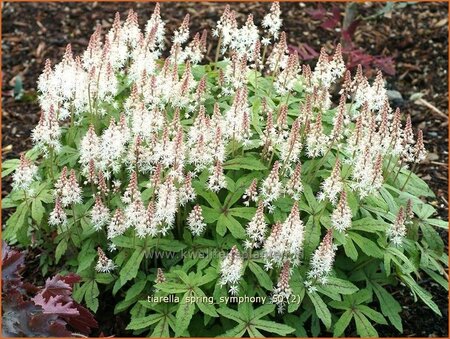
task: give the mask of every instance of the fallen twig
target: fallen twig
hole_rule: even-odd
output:
[[[435,113],[441,117],[446,119],[447,121],[448,119],[448,115],[443,112],[433,105],[424,99],[422,98],[420,98],[414,101],[417,104],[425,106],[430,109]]]

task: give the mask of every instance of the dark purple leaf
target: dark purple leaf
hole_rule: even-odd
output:
[[[56,297],[50,296],[49,298],[45,298],[42,294],[38,294],[31,300],[37,305],[41,306],[44,314],[52,314],[61,316],[65,317],[70,316],[75,316],[80,315],[76,308],[74,308],[72,302],[65,302],[65,296],[61,295],[55,296]]]
[[[24,254],[16,250],[11,249],[3,240],[2,247],[2,276],[3,290],[6,291],[12,288],[20,287],[22,284],[21,280],[20,271],[24,266]]]
[[[92,328],[97,328],[98,324],[90,312],[72,299],[72,285],[80,281],[80,277],[74,274],[70,274],[65,276],[57,275],[47,280],[44,288],[40,289],[28,282],[22,283],[20,272],[24,265],[24,253],[12,249],[3,241],[2,256],[3,271],[2,276],[3,281],[2,290],[3,298],[2,302],[3,308],[3,337],[69,337],[73,334],[66,328],[67,324],[80,333],[88,335]],[[30,300],[27,294],[31,295],[38,293]]]
[[[374,57],[370,55],[361,50],[353,50],[348,53],[348,62],[347,67],[350,68],[356,67],[359,63],[363,66],[367,66],[372,62],[373,58]]]
[[[31,336],[35,336],[58,337],[71,337],[72,333],[66,329],[66,322],[60,319],[56,315],[42,314],[42,313],[31,316],[29,323],[30,328],[37,334]],[[39,335],[38,333],[43,333]]]
[[[356,20],[352,22],[351,23],[346,29],[342,31],[342,37],[345,41],[350,42],[351,42],[355,32],[360,22],[359,20]]]
[[[66,329],[66,321],[59,319],[57,315],[47,314],[42,313],[42,308],[31,301],[24,301],[22,296],[18,289],[13,292],[7,294],[3,300],[3,325],[2,330],[3,337],[68,337],[72,335],[72,333]]]
[[[335,19],[336,18],[331,17],[323,22],[320,26],[321,27],[326,30],[332,30],[337,27],[340,23],[340,21]]]
[[[71,301],[71,297],[72,289],[71,285],[70,285],[63,280],[62,276],[58,275],[53,277],[46,280],[45,288],[39,293],[47,300],[51,297],[61,296],[65,296],[64,301],[67,302]]]
[[[341,11],[339,7],[335,5],[333,5],[332,8],[331,12],[332,16],[336,21],[340,21],[341,15]]]
[[[60,279],[71,286],[74,286],[72,285],[81,281],[81,277],[73,273],[70,273],[64,276],[60,276]]]
[[[40,292],[41,298],[38,299],[39,304],[43,304],[50,301],[54,302],[57,297],[57,302],[61,305],[55,305],[63,308],[60,313],[57,308],[49,308],[60,315],[69,324],[78,331],[84,334],[89,334],[91,328],[97,328],[98,325],[92,314],[85,308],[74,301],[71,296],[72,290],[72,285],[80,281],[80,277],[74,274],[70,274],[65,276],[57,275],[51,279],[47,279],[44,289]],[[67,313],[62,313],[68,310],[64,308],[69,305],[70,311]],[[44,311],[49,310],[43,306]]]
[[[80,314],[76,317],[65,318],[68,324],[79,332],[87,335],[91,332],[91,328],[98,328],[98,324],[93,315],[90,311],[74,301],[74,306]]]

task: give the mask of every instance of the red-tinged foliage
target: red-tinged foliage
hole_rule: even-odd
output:
[[[62,317],[73,316],[79,315],[79,313],[73,306],[72,302],[64,303],[64,296],[60,295],[55,297],[51,296],[48,298],[44,298],[42,294],[37,294],[32,300],[35,304],[41,306],[44,314],[53,314],[58,315]]]
[[[2,289],[6,292],[13,288],[18,288],[22,286],[20,271],[24,266],[24,254],[15,250],[11,250],[4,242],[2,249],[2,281],[3,285]]]
[[[66,296],[63,301],[66,303],[71,301],[71,297],[72,289],[71,285],[67,283],[62,276],[58,275],[47,279],[45,286],[40,293],[46,300],[52,297],[61,296]]]
[[[345,59],[347,68],[351,69],[360,64],[367,69],[378,69],[391,76],[395,75],[395,67],[393,58],[389,56],[376,55],[372,55],[354,45],[353,41],[353,37],[357,28],[360,23],[360,19],[356,19],[350,23],[345,30],[342,26],[340,9],[334,5],[329,9],[324,8],[323,4],[319,4],[316,9],[306,11],[311,17],[311,18],[320,22],[319,26],[323,29],[330,31],[335,31],[336,28],[340,27],[340,36],[337,38],[343,43],[344,47],[342,52]],[[295,48],[289,47],[292,51],[297,53],[302,60],[309,60],[315,58],[313,49],[305,44],[302,45],[305,47]]]
[[[392,57],[377,56],[373,56],[364,52],[363,50],[359,49],[344,49],[343,52],[347,59],[347,68],[353,68],[360,64],[365,68],[373,68],[381,70],[384,73],[390,75],[395,75],[395,70],[394,61]]]
[[[389,57],[380,56],[378,56],[374,58],[373,63],[374,65],[385,73],[391,75],[395,75],[396,71],[395,70],[395,66],[394,62],[393,57],[387,56]]]
[[[319,54],[315,49],[308,44],[304,43],[300,43],[298,47],[292,45],[288,45],[289,52],[292,53],[297,53],[302,60],[311,60],[316,58],[320,55]]]
[[[20,272],[24,266],[24,254],[11,248],[3,241],[2,256],[3,270],[2,274],[3,316],[3,336],[13,337],[24,336],[29,337],[33,336],[44,337],[65,337],[72,336],[71,328],[82,334],[88,335],[92,328],[97,328],[98,324],[90,312],[72,299],[72,286],[81,280],[76,274],[70,274],[66,276],[57,275],[47,280],[43,289],[26,282],[22,282]],[[33,299],[28,296],[34,294]]]
[[[324,29],[329,30],[333,30],[340,25],[341,16],[340,11],[340,9],[336,6],[332,6],[331,12],[327,12],[327,14],[326,18],[322,24],[319,26]]]
[[[342,38],[343,40],[349,44],[353,43],[352,42],[352,37],[354,36],[356,29],[358,26],[360,22],[360,20],[354,20],[354,21],[350,23],[350,24],[346,29],[342,29],[342,34],[341,32]]]

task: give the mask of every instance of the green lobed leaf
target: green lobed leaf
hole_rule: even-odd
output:
[[[243,227],[240,222],[236,220],[233,216],[229,215],[221,215],[218,222],[218,224],[220,220],[236,239],[244,239],[246,235],[245,236],[245,231]]]
[[[120,271],[120,280],[122,284],[136,277],[137,273],[138,273],[139,267],[143,259],[145,253],[142,249],[138,249],[133,252],[133,253],[127,262]]]
[[[165,282],[156,284],[155,283],[155,288],[156,288],[167,293],[173,293],[171,294],[181,293],[185,293],[190,288],[186,286],[186,285],[168,281]]]
[[[387,223],[381,220],[372,218],[370,217],[366,217],[352,222],[352,226],[351,229],[353,231],[359,230],[357,231],[363,231],[372,233],[381,232],[385,232],[388,225]]]
[[[161,318],[165,316],[164,315],[157,313],[159,314],[153,314],[145,317],[132,319],[131,321],[126,328],[128,330],[134,330],[143,329],[149,327],[155,323],[161,320]]]
[[[416,295],[434,312],[438,315],[440,316],[442,315],[437,305],[432,299],[432,295],[416,283],[413,278],[408,275],[402,275],[404,274],[400,275],[400,276],[402,280],[414,293]]]
[[[95,261],[96,255],[97,257],[97,252],[90,246],[89,242],[85,242],[77,258],[78,262],[77,274],[78,273],[82,272],[91,266]]]
[[[381,310],[384,315],[388,317],[391,322],[395,327],[395,328],[403,333],[402,320],[399,314],[402,309],[400,305],[382,286],[375,282],[371,282],[370,284],[378,299],[380,303]]]
[[[93,280],[88,282],[86,288],[84,297],[86,302],[86,306],[95,313],[97,311],[99,304],[98,295],[99,297],[99,291],[98,286],[96,281]]]
[[[221,307],[223,308],[218,308],[217,311],[219,314],[227,318],[235,321],[239,323],[243,323],[244,321],[244,320],[240,313],[235,310],[231,309],[227,307]]]
[[[176,313],[176,319],[177,319],[175,331],[175,336],[182,336],[188,328],[195,311],[195,304],[187,301],[187,298],[191,296],[191,291],[187,291],[180,302],[178,309]]]
[[[162,238],[157,241],[157,249],[158,249],[171,252],[179,252],[186,248],[187,246],[183,243],[178,240],[172,239]]]
[[[218,209],[214,209],[210,207],[204,206],[203,205],[201,206],[202,210],[202,214],[205,222],[209,224],[216,222],[219,218],[221,214],[221,211]]]
[[[409,179],[404,190],[409,193],[414,195],[418,197],[422,196],[423,197],[435,197],[434,193],[433,193],[426,182],[413,173],[410,176],[409,175],[410,172],[409,170],[403,169],[398,176],[397,180],[400,184],[396,187],[402,188],[408,177]]]
[[[444,250],[444,243],[440,235],[430,226],[426,224],[422,223],[421,222],[420,226],[424,238],[428,245],[431,249],[435,250],[438,255],[442,254]]]
[[[28,232],[28,223],[29,209],[25,201],[18,206],[16,210],[6,222],[6,226],[3,235],[3,239],[13,241],[17,239],[19,243],[25,246],[31,241],[27,236]]]
[[[272,290],[273,286],[273,283],[271,279],[265,270],[260,267],[256,262],[252,261],[249,262],[249,267],[250,269],[254,274],[257,279],[259,284],[267,290]]]
[[[326,327],[328,330],[331,326],[331,314],[327,306],[318,293],[314,292],[310,292],[312,293],[308,293],[308,295],[313,304],[315,308],[315,312],[317,316],[323,323]]]
[[[295,333],[294,331],[293,335],[298,338],[300,337],[304,338],[308,336],[308,335],[304,327],[304,324],[302,320],[296,315],[290,314],[286,314],[283,316],[284,320],[284,321],[287,325],[292,327],[295,328]]]
[[[217,233],[221,236],[224,236],[226,232],[227,228],[227,220],[226,216],[222,213],[219,217],[217,221],[216,228]]]
[[[60,260],[62,256],[66,253],[67,247],[68,244],[66,239],[62,239],[58,244],[55,251],[55,263],[57,264]]]
[[[224,334],[220,335],[220,337],[227,338],[238,338],[242,337],[247,330],[247,324],[243,323],[240,323],[235,327],[225,332]]]
[[[39,224],[40,224],[43,218],[45,212],[45,208],[44,208],[41,200],[37,199],[33,199],[31,206],[31,215],[34,220]]]
[[[345,241],[343,245],[346,256],[350,258],[354,261],[356,261],[358,258],[358,252],[354,244],[354,243],[350,237],[346,237]]]
[[[154,329],[151,335],[149,336],[156,338],[167,338],[170,336],[169,329],[169,324],[168,317],[166,316],[164,316],[157,324]]]
[[[446,221],[438,219],[425,219],[424,222],[436,227],[439,227],[447,230],[449,225],[448,221]]]
[[[382,314],[374,310],[366,305],[358,305],[358,310],[360,310],[366,316],[375,322],[379,324],[387,325],[387,323],[385,319]]]
[[[328,277],[326,285],[324,287],[325,289],[329,289],[336,292],[340,294],[352,294],[358,291],[358,287],[357,287],[349,281],[341,279],[334,277]]]
[[[353,312],[350,310],[348,310],[343,313],[339,319],[335,324],[333,328],[333,335],[334,337],[338,337],[344,334],[345,330],[348,326],[353,317]]]
[[[245,157],[237,157],[233,159],[231,159],[227,161],[223,164],[223,168],[229,170],[238,170],[242,169],[253,170],[266,170],[267,168],[260,160],[249,156]]]
[[[18,159],[10,159],[2,162],[2,178],[6,177],[7,176],[13,172],[19,166],[20,162],[20,160]]]
[[[310,217],[306,223],[305,227],[304,244],[304,254],[305,258],[309,258],[314,251],[320,243],[321,229],[319,221],[314,217]]]
[[[365,254],[371,257],[379,258],[383,258],[383,253],[379,246],[371,240],[357,233],[351,231],[348,233],[351,238]]]
[[[113,282],[116,278],[110,273],[96,273],[95,278],[96,282],[100,284],[109,284]]]
[[[360,336],[364,338],[371,337],[378,337],[378,334],[376,330],[372,325],[370,322],[363,313],[357,310],[354,312],[354,316],[357,332]]]
[[[267,304],[263,305],[254,310],[253,315],[254,319],[258,319],[263,317],[271,313],[275,310],[275,304]]]
[[[130,237],[124,235],[120,235],[120,236],[115,237],[112,239],[111,240],[116,246],[124,248],[132,248],[132,249],[136,248],[137,245],[141,245],[142,242],[141,239]]]
[[[202,183],[198,182],[199,181],[194,181],[192,184],[195,190],[197,195],[201,196],[203,198],[207,201],[209,205],[215,209],[220,209],[222,205],[221,204],[219,199],[216,193],[213,192],[205,189]]]
[[[250,220],[251,220],[256,213],[256,208],[252,207],[234,207],[236,208],[232,208],[227,212],[230,214],[235,217],[239,217],[243,219]]]
[[[252,324],[259,329],[266,331],[272,334],[277,334],[281,336],[286,336],[286,335],[295,331],[295,328],[293,328],[287,325],[265,320],[258,319],[253,321],[252,320]]]
[[[305,184],[303,189],[304,195],[307,201],[308,205],[312,210],[312,211],[316,212],[318,211],[316,211],[319,205],[319,203],[316,198],[313,192],[311,187],[309,185]]]
[[[199,301],[196,304],[203,313],[213,317],[217,317],[219,316],[214,306],[208,302]],[[196,287],[195,286],[194,291],[196,297],[202,298],[199,300],[207,300],[206,295],[200,288]]]
[[[389,254],[393,255],[390,257],[401,267],[403,271],[408,272],[406,273],[414,272],[418,269],[417,268],[400,250],[392,246],[387,249]],[[396,258],[398,258],[402,260],[401,264]]]
[[[124,301],[128,301],[135,298],[139,296],[139,295],[144,289],[146,285],[147,281],[148,280],[144,279],[138,281],[129,288],[126,293]]]

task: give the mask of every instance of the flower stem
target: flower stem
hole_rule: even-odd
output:
[[[181,210],[178,210],[176,217],[177,227],[178,234],[180,238],[181,240],[182,238],[182,234],[181,223],[182,219],[181,214]]]
[[[403,160],[402,160],[399,166],[399,168],[393,180],[394,185],[395,183],[395,182],[403,166]]]
[[[73,227],[75,228],[77,236],[78,236],[79,240],[80,244],[81,242],[81,235],[82,235],[80,230],[77,226],[77,222],[75,208],[75,204],[72,204],[72,212],[74,221],[73,222]],[[80,225],[81,227],[81,224]]]
[[[53,147],[50,147],[49,154],[49,158],[50,166],[49,170],[52,181],[53,183],[54,179],[53,164],[54,152]]]
[[[267,51],[267,45],[264,45],[263,53],[262,57],[262,61],[261,64],[264,65],[266,53]]]
[[[334,142],[334,140],[327,150],[323,157],[322,157],[317,165],[313,167],[309,175],[308,176],[308,184],[313,179],[314,175],[320,168],[323,164],[324,163],[327,156],[330,152],[333,146]]]
[[[217,47],[215,56],[214,65],[214,69],[217,69],[217,64],[219,56],[222,40],[222,35],[220,35],[219,38]]]
[[[389,172],[389,169],[393,156],[392,152],[389,158],[389,160],[384,173],[384,176],[386,179]]]
[[[157,241],[154,252],[154,266],[156,271],[158,267],[157,264],[158,264],[157,259],[157,254],[159,242],[160,238],[158,234],[158,236]]]
[[[273,89],[274,79],[277,72],[278,65],[281,58],[281,54],[280,54],[277,59],[274,69],[272,72],[271,77],[271,86],[269,90],[269,95],[267,96],[271,97],[272,91]]]
[[[409,173],[401,189],[401,191],[405,191],[404,190],[411,176],[415,169],[416,165],[417,164],[414,164]]]

